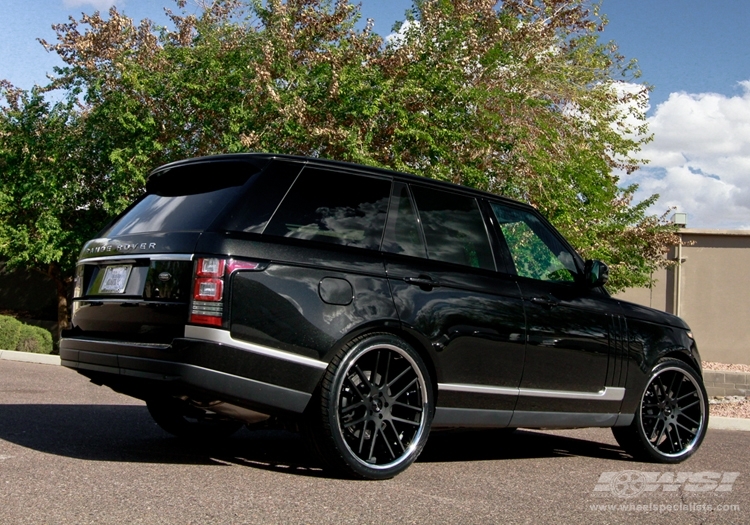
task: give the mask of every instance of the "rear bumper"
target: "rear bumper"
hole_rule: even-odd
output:
[[[232,339],[227,330],[187,326],[184,338],[177,338],[170,345],[136,343],[86,338],[81,336],[63,338],[60,343],[61,364],[115,389],[136,397],[145,398],[156,390],[169,392],[175,395],[190,395],[195,392],[269,413],[280,412],[303,413],[327,366],[325,362],[296,354]]]

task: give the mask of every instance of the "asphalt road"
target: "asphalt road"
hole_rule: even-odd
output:
[[[286,431],[242,431],[227,441],[209,447],[179,442],[155,426],[143,404],[92,384],[74,372],[58,366],[0,361],[0,524],[45,523],[198,523],[502,523],[750,523],[750,432],[710,430],[700,451],[687,462],[674,466],[634,462],[619,449],[607,428],[560,431],[520,430],[507,437],[493,431],[433,434],[419,461],[393,480],[373,482],[336,479],[318,467],[297,435]]]

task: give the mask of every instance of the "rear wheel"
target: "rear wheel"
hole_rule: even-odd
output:
[[[242,422],[228,418],[212,412],[195,407],[179,399],[168,397],[158,397],[147,400],[147,407],[150,414],[154,420],[162,429],[179,438],[197,440],[209,440],[225,438],[233,434],[243,426]]]
[[[633,423],[627,427],[613,427],[613,434],[620,445],[635,457],[663,463],[678,463],[690,457],[699,447],[705,435],[708,424],[708,398],[700,376],[694,369],[682,361],[670,358],[666,358],[659,361],[652,371],[642,395]]]
[[[354,339],[334,357],[324,377],[316,405],[312,407],[311,420],[313,442],[327,464],[345,474],[368,479],[387,479],[406,469],[420,454],[428,438],[433,411],[433,396],[428,371],[419,354],[401,339],[390,334],[375,334]]]

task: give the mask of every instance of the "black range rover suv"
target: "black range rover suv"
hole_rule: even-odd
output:
[[[687,325],[678,317],[611,298],[604,288],[608,269],[600,261],[584,261],[532,207],[496,196],[414,176],[344,163],[270,154],[246,154],[199,158],[169,164],[150,173],[146,194],[83,247],[77,269],[71,326],[60,343],[61,363],[117,391],[145,400],[154,420],[169,433],[186,437],[222,436],[272,416],[298,422],[328,465],[351,476],[386,479],[408,467],[420,453],[432,428],[459,427],[537,428],[612,427],[618,442],[634,456],[669,463],[682,461],[696,451],[707,431],[708,407],[697,348]]]

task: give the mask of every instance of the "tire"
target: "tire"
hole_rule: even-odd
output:
[[[308,435],[327,466],[347,476],[363,479],[388,479],[403,471],[417,459],[427,440],[434,411],[432,386],[427,368],[418,353],[401,339],[390,334],[373,334],[354,339],[334,356],[324,376],[318,393],[308,412]]]
[[[708,424],[708,398],[701,377],[692,367],[682,361],[671,358],[666,358],[657,362],[650,375],[640,399],[632,425],[625,427],[614,427],[612,431],[618,443],[628,452],[636,458],[662,463],[679,463],[694,454],[704,439]]]
[[[205,441],[226,438],[238,431],[245,423],[202,410],[178,399],[167,397],[159,397],[147,400],[147,408],[154,421],[165,431],[179,438],[191,440]]]

